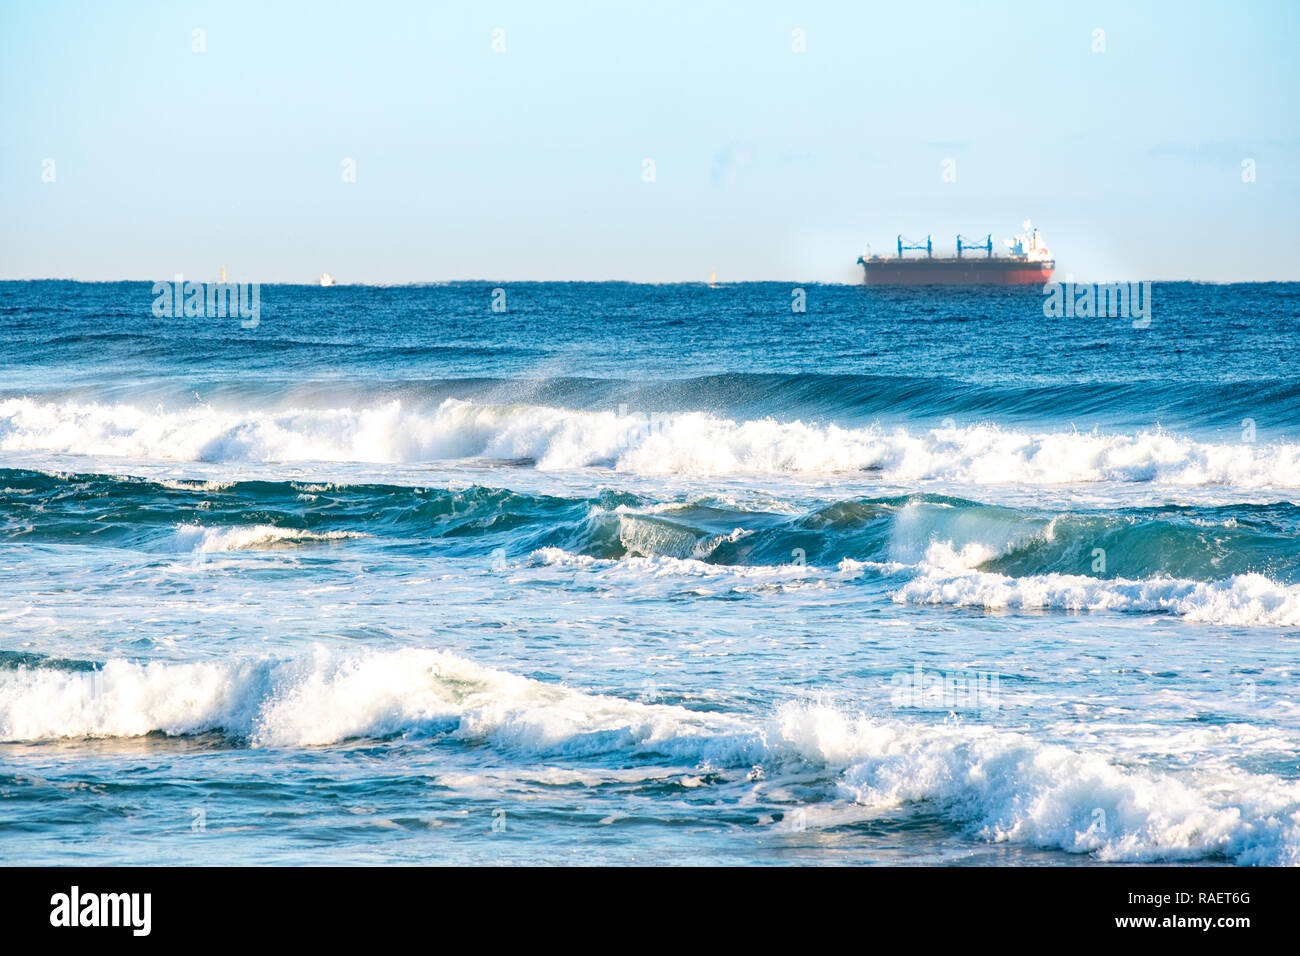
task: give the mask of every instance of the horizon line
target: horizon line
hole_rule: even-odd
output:
[[[272,286],[298,286],[312,288],[391,288],[467,284],[497,285],[524,284],[540,285],[555,284],[621,284],[655,286],[668,285],[693,285],[711,287],[752,284],[764,284],[863,287],[878,288],[1035,288],[1034,282],[1024,286],[973,283],[966,285],[943,284],[904,286],[883,284],[873,285],[862,280],[854,281],[775,279],[685,279],[653,280],[609,278],[605,279],[502,279],[472,278],[403,280],[382,282],[335,282],[329,286],[322,286],[319,282],[245,279],[230,278],[223,281],[227,284],[252,284]],[[1054,278],[1043,284],[1073,283],[1077,285],[1146,282],[1170,284],[1241,285],[1298,284],[1300,279],[1202,279],[1192,278],[1098,279]],[[86,279],[53,276],[33,277],[0,277],[0,283],[37,282],[61,282],[82,284],[171,283],[177,279],[175,275],[165,279],[147,278]],[[182,276],[184,282],[221,283],[219,278],[192,279]]]

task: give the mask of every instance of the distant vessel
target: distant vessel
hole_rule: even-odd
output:
[[[323,287],[335,286],[335,279],[327,273],[322,273],[320,279],[320,285]]]
[[[927,236],[924,243],[908,242],[900,234],[897,239],[897,258],[874,255],[860,257],[857,262],[864,267],[865,281],[871,285],[1041,285],[1049,282],[1056,266],[1050,252],[1042,242],[1039,231],[1027,219],[1022,225],[1023,233],[1004,243],[1009,249],[1008,255],[994,256],[991,233],[982,242],[956,236],[956,256],[934,257],[932,236]],[[903,253],[915,250],[925,251],[925,257],[906,258]]]

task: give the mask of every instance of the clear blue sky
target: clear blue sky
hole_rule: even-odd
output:
[[[637,3],[157,2],[0,2],[0,278],[214,278],[223,265],[232,280],[313,281],[324,270],[347,282],[558,279],[707,280],[857,281],[856,255],[890,247],[895,234],[933,235],[945,250],[955,234],[1010,236],[1027,216],[1042,228],[1063,279],[1300,280],[1300,3]],[[342,182],[343,159],[356,160],[356,183]],[[1242,159],[1256,161],[1256,182],[1242,182]],[[793,29],[806,31],[806,53],[792,52]],[[194,28],[206,31],[206,53],[192,52]],[[644,158],[655,160],[656,182],[642,182]],[[943,160],[955,160],[956,182],[942,181]],[[505,53],[491,49],[496,27],[505,30]],[[44,159],[54,159],[55,182],[42,182]],[[1105,30],[1105,53],[1092,52],[1096,28]]]

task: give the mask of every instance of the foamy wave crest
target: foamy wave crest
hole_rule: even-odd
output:
[[[1100,755],[1080,752],[1064,746],[1037,743],[1025,735],[975,728],[872,725],[857,732],[861,744],[841,781],[841,790],[861,805],[884,808],[923,801],[984,839],[1091,853],[1102,860],[1139,862],[1220,857],[1242,864],[1289,865],[1300,863],[1300,785],[1271,776],[1229,772],[1173,776],[1144,769],[1126,769]]]
[[[331,744],[351,738],[441,732],[465,739],[539,751],[617,750],[693,738],[707,729],[703,720],[684,708],[640,703],[586,694],[483,667],[445,652],[413,649],[344,657],[319,649],[307,658],[238,663],[138,663],[113,659],[94,671],[24,666],[0,671],[0,738],[7,741],[64,738],[137,736],[156,731],[171,734],[221,732],[260,747],[295,747]],[[720,719],[710,722],[715,731],[727,721]]]
[[[601,466],[641,474],[696,474],[873,471],[890,480],[944,479],[976,484],[1021,483],[1045,484],[1108,481],[1288,488],[1300,486],[1300,444],[1206,444],[1157,431],[1128,434],[1033,433],[987,425],[926,430],[855,428],[768,419],[735,421],[695,411],[653,417],[522,405],[489,405],[449,399],[436,407],[408,406],[397,400],[371,407],[230,412],[204,406],[168,411],[130,406],[11,399],[0,403],[0,449],[152,459],[223,462],[262,461],[329,461],[394,463],[473,458],[528,460],[545,470]]]
[[[1079,575],[1049,574],[1015,578],[988,572],[935,569],[925,571],[892,594],[897,603],[963,606],[988,609],[1103,610],[1167,613],[1195,621],[1215,624],[1257,626],[1300,626],[1300,586],[1280,584],[1259,573],[1239,575],[1223,580],[1205,582],[1167,578],[1144,580],[1102,579]]]
[[[820,768],[841,797],[875,809],[910,804],[930,806],[973,834],[987,839],[1089,852],[1108,860],[1192,859],[1218,856],[1244,863],[1300,863],[1300,785],[1268,775],[1190,770],[1173,777],[1144,766],[1125,767],[1092,750],[1087,754],[985,726],[930,725],[858,715],[818,704],[787,704],[767,721],[591,694],[483,667],[445,652],[411,649],[343,658],[320,649],[307,658],[287,661],[199,664],[110,662],[93,672],[24,666],[0,671],[0,739],[15,740],[218,731],[243,737],[254,747],[320,746],[352,738],[415,733],[553,758],[620,752],[747,774],[756,763],[771,772]]]
[[[171,541],[176,550],[187,552],[211,553],[248,550],[263,550],[296,547],[362,537],[361,533],[344,531],[316,532],[265,525],[255,525],[224,527],[206,527],[186,524],[178,527]]]
[[[713,564],[696,559],[667,556],[647,557],[634,556],[611,560],[571,553],[555,547],[547,547],[533,552],[525,559],[528,566],[553,569],[563,574],[579,571],[592,575],[596,584],[605,582],[622,590],[643,585],[661,584],[665,593],[678,593],[683,590],[700,597],[721,594],[742,594],[768,591],[781,592],[802,589],[824,589],[836,579],[848,580],[857,575],[853,572],[832,574],[796,564],[776,565],[727,565]]]
[[[666,555],[652,557],[634,556],[615,560],[598,558],[570,552],[554,547],[546,547],[530,553],[527,560],[530,565],[574,569],[627,570],[638,571],[652,577],[667,576],[731,577],[750,578],[807,577],[808,573],[805,568],[795,565],[760,565],[752,566],[711,564],[695,558],[682,558]]]

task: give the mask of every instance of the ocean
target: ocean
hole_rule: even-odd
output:
[[[0,860],[7,864],[902,864],[1300,863],[1300,284],[1154,284],[1146,328],[1120,317],[1045,317],[1041,289],[889,290],[846,285],[550,283],[260,287],[259,318],[155,315],[152,283],[0,282]]]

